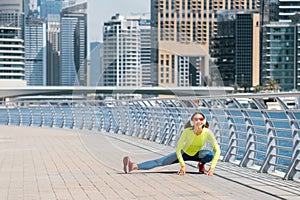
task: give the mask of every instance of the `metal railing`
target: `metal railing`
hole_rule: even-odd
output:
[[[14,126],[25,126],[52,127],[72,129],[80,129],[130,135],[166,145],[175,146],[183,129],[184,124],[188,121],[192,113],[199,111],[205,114],[210,124],[210,128],[215,135],[221,148],[221,159],[225,162],[231,162],[243,167],[256,167],[258,171],[266,173],[281,172],[284,179],[297,180],[300,176],[300,132],[299,128],[300,116],[300,109],[298,109],[298,100],[300,93],[281,93],[275,94],[256,95],[252,94],[205,97],[188,97],[161,99],[98,101],[48,101],[44,100],[36,101],[20,101],[3,103],[0,108],[0,124]]]

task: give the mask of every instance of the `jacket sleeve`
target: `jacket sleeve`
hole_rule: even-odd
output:
[[[185,163],[182,156],[182,151],[185,145],[186,141],[186,132],[184,129],[177,144],[176,149],[176,153],[180,166],[185,166]]]
[[[213,168],[215,168],[216,165],[220,156],[221,150],[220,152],[220,148],[214,136],[210,130],[209,132],[209,138],[208,138],[210,142],[213,147],[214,154],[214,158],[213,159],[210,167]]]

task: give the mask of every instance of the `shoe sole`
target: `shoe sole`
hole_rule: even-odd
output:
[[[129,157],[124,157],[123,160],[123,169],[126,174],[127,172],[127,168],[129,161]]]

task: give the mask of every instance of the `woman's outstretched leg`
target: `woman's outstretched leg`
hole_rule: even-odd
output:
[[[140,163],[136,164],[129,160],[131,159],[127,156],[123,158],[124,171],[125,173],[130,172],[133,170],[148,170],[156,167],[169,165],[174,163],[178,162],[176,152],[169,154],[160,158],[153,160],[147,161]]]
[[[169,165],[174,163],[178,162],[177,156],[175,151],[174,153],[169,154],[158,159],[152,160],[137,164],[138,169],[145,170],[151,169],[156,167]]]

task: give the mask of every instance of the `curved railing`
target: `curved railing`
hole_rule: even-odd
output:
[[[123,101],[48,101],[44,100],[38,101],[19,101],[2,103],[0,109],[0,124],[14,126],[26,126],[51,127],[73,129],[81,129],[130,135],[166,145],[175,146],[185,124],[193,112],[200,111],[206,115],[211,129],[215,135],[221,148],[221,159],[226,162],[231,162],[243,167],[254,167],[260,172],[270,173],[277,172],[281,173],[282,178],[295,180],[300,178],[300,136],[299,132],[300,110],[298,106],[298,100],[300,93],[280,93],[274,94],[256,95],[252,94],[205,97],[189,97],[162,99],[150,99]]]

